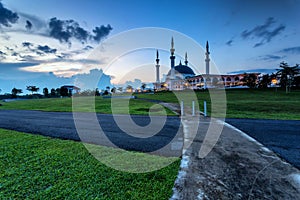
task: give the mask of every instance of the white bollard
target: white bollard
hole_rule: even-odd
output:
[[[207,104],[205,100],[204,103],[204,116],[207,117]]]
[[[181,116],[185,115],[184,114],[184,103],[185,102],[181,101],[181,106],[180,104],[181,110]]]
[[[195,101],[192,101],[192,116],[195,116]]]

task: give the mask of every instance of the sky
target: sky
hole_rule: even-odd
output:
[[[78,79],[87,80],[91,77],[100,77],[95,87],[103,88],[107,86],[155,81],[155,61],[156,49],[159,49],[162,68],[161,77],[170,69],[169,53],[171,37],[174,36],[176,59],[176,63],[183,59],[184,52],[188,51],[188,58],[194,62],[189,62],[195,72],[204,73],[204,51],[194,47],[191,41],[203,47],[209,41],[212,64],[216,66],[221,74],[251,72],[271,72],[278,68],[280,62],[285,61],[292,65],[299,63],[300,47],[300,28],[299,17],[300,0],[189,0],[185,1],[173,0],[113,0],[109,1],[99,0],[42,0],[1,0],[0,7],[0,94],[9,93],[13,87],[20,88],[25,94],[27,85],[35,85],[41,88],[56,88],[66,84],[75,84]],[[141,41],[151,41],[149,48],[135,49]],[[144,30],[127,41],[132,29]],[[155,27],[159,29],[162,36],[151,32],[147,27]],[[121,49],[120,44],[128,46]]]

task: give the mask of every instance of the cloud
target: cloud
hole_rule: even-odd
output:
[[[26,20],[26,24],[25,27],[27,30],[31,30],[33,25],[32,24],[29,20]]]
[[[92,39],[97,42],[98,42],[109,34],[112,29],[112,28],[109,24],[106,26],[103,25],[99,27],[94,27],[96,28],[92,30],[94,34],[92,34],[83,28],[79,26],[79,25],[76,21],[72,20],[62,20],[58,19],[55,17],[56,18],[51,18],[49,24],[50,32],[50,36],[54,38],[59,40],[61,42],[65,42],[71,44],[70,39],[73,38],[85,44],[88,40]]]
[[[231,46],[232,46],[233,40],[232,39],[228,41],[227,40],[226,45]]]
[[[31,29],[32,28],[34,28],[40,30],[38,29],[46,28],[47,26],[47,25],[46,21],[41,19],[38,17],[34,15],[29,14],[20,12],[18,12],[18,15],[23,18],[27,20],[25,21],[29,21],[32,25]]]
[[[6,53],[5,53],[1,51],[0,52],[0,60],[2,60],[6,58]]]
[[[261,73],[265,74],[263,73],[270,74],[276,72],[276,69],[275,68],[273,69],[261,68],[263,69],[251,69],[239,70],[230,72],[227,74],[237,74],[252,73]]]
[[[88,45],[82,49],[85,51],[87,51],[93,49],[93,47]]]
[[[271,55],[263,55],[265,56],[261,56],[260,55],[259,60],[271,61],[283,59],[285,56]]]
[[[7,27],[10,27],[12,23],[13,24],[16,23],[18,21],[19,17],[17,14],[17,13],[12,12],[12,11],[7,9],[6,7],[5,9],[0,1],[0,28],[2,24],[3,26]]]
[[[108,35],[112,29],[112,28],[109,24],[106,26],[102,25],[101,27],[95,27],[95,30],[94,28],[93,33],[95,33],[95,36],[93,37],[95,41],[99,42],[100,40]]]
[[[274,37],[281,34],[285,29],[285,25],[280,24],[275,28],[271,27],[276,23],[276,21],[273,17],[269,17],[264,24],[256,26],[251,30],[244,30],[241,34],[242,39],[246,40],[249,39],[253,39],[257,38],[261,40],[261,41],[255,44],[254,47],[258,47],[270,42]]]
[[[24,47],[26,47],[30,49],[30,47],[34,46],[33,45],[32,43],[28,42],[23,42],[22,45]]]
[[[287,48],[286,48],[279,51],[281,53],[287,53],[296,54],[300,54],[300,46],[295,47]]]
[[[47,45],[44,46],[38,45],[37,50],[42,51],[44,53],[51,53],[55,54],[57,50],[58,49],[53,49],[51,48]]]

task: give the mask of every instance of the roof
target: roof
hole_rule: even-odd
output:
[[[193,70],[189,67],[186,65],[182,65],[181,61],[180,64],[174,67],[175,71],[179,73],[188,75],[192,75],[194,76],[195,74]],[[169,76],[171,72],[171,69],[168,74]]]

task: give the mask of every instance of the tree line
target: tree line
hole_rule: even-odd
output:
[[[300,68],[298,63],[294,66],[290,66],[285,62],[281,62],[279,68],[280,69],[276,69],[277,72],[275,73],[262,75],[261,77],[258,77],[254,74],[245,74],[244,78],[242,80],[248,87],[253,88],[257,88],[255,87],[262,88],[266,88],[272,84],[275,85],[279,85],[280,87],[285,88],[289,91],[291,87],[295,87],[299,88],[300,86]]]
[[[46,97],[59,97],[63,96],[64,97],[68,97],[72,96],[72,93],[67,88],[62,86],[63,87],[57,88],[52,88],[49,93],[49,89],[47,87],[43,88],[43,96]],[[26,90],[30,91],[32,96],[42,96],[39,94],[36,93],[41,89],[36,86],[26,86]],[[14,87],[11,91],[11,95],[14,99],[15,98],[20,94],[23,93],[22,89],[19,89]]]

